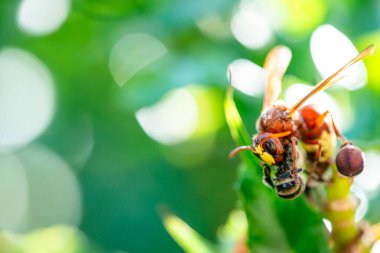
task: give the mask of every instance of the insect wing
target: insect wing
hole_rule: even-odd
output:
[[[290,62],[292,55],[290,49],[284,46],[277,46],[271,50],[268,54],[265,61],[264,66],[264,70],[267,75],[267,80],[265,93],[262,111],[263,112],[272,105],[277,99],[281,92],[282,80],[283,77]]]
[[[344,77],[339,77],[338,75],[351,66],[357,62],[368,56],[373,54],[375,48],[374,45],[370,45],[362,51],[355,57],[333,74],[325,79],[318,83],[315,88],[299,101],[292,107],[289,111],[288,117],[291,117],[309,98],[318,93],[318,92],[328,88]]]

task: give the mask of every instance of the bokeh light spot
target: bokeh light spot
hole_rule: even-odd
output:
[[[223,20],[221,16],[216,13],[212,13],[204,17],[196,19],[195,23],[202,33],[212,38],[221,40],[230,37],[230,32],[229,27],[227,22]]]
[[[380,253],[380,240],[378,240],[374,243],[373,247],[372,247],[370,252],[373,253]]]
[[[44,253],[42,252],[51,253],[61,253],[88,252],[87,246],[87,242],[85,237],[80,231],[75,228],[63,225],[53,226],[54,227],[45,228],[33,231],[25,236],[24,247],[28,253]]]
[[[365,59],[366,67],[367,65],[368,75],[368,83],[370,87],[378,91],[380,91],[380,73],[379,68],[380,56],[380,52],[379,48],[376,48],[376,49],[373,55]],[[377,47],[380,45],[380,32],[378,29],[377,31],[369,33],[367,33],[359,39],[359,43],[358,44],[360,48],[364,48],[369,45],[373,44]]]
[[[271,42],[275,32],[289,37],[293,40],[298,37],[305,36],[322,22],[325,18],[327,9],[325,0],[310,0],[306,1],[302,0],[267,0],[263,1],[257,0],[241,0],[239,11],[235,15],[237,21],[239,21],[238,26],[242,21],[244,23],[239,30],[244,34],[241,37],[258,45],[252,48],[261,48],[261,42],[267,41],[265,43]],[[254,39],[252,31],[263,31],[259,37]],[[243,45],[245,44],[238,39]],[[244,27],[245,29],[240,29]]]
[[[63,24],[67,17],[70,10],[71,1],[69,0],[23,0],[20,4],[17,15],[17,20],[19,28],[23,31],[29,34],[34,35],[45,35],[53,32],[57,30]]]
[[[323,0],[310,0],[306,1],[302,0],[286,0],[281,3],[285,6],[281,9],[277,9],[282,12],[284,16],[284,21],[282,24],[283,28],[291,35],[302,35],[309,31],[310,31],[322,22],[325,16],[326,12],[326,2]]]
[[[253,49],[259,49],[267,45],[273,38],[273,32],[271,27],[268,22],[259,10],[255,8],[254,3],[250,1],[242,1],[237,11],[234,15],[231,22],[231,30],[236,39],[243,45],[248,48]]]
[[[380,184],[379,170],[380,158],[380,153],[375,151],[368,151],[366,152],[365,153],[365,167],[362,173],[355,177],[355,184],[356,184],[364,190],[371,195],[371,193],[375,193],[378,189]]]
[[[131,78],[137,73],[164,55],[167,51],[166,47],[156,38],[148,34],[129,34],[118,41],[114,46],[110,54],[109,65],[111,73],[115,81],[119,86],[123,86]]]
[[[331,25],[322,25],[315,30],[312,35],[310,44],[310,48],[313,60],[319,72],[323,78],[328,77],[344,65],[359,53],[353,44],[346,36]],[[364,65],[362,61],[360,61],[341,74],[341,76],[346,76],[341,80],[337,84],[346,88],[352,90],[362,87],[367,81],[367,73]]]
[[[29,53],[19,49],[8,48],[0,51],[0,148],[12,148],[21,146],[30,142],[43,132],[50,122],[54,109],[54,94],[53,81],[49,71],[42,62],[41,62],[34,56]]]
[[[58,142],[54,148],[67,163],[74,169],[82,169],[87,162],[91,155],[95,144],[95,139],[94,137],[92,120],[89,115],[86,114],[84,115],[80,113],[79,115],[75,114],[75,115],[66,117],[65,122],[58,125],[51,126],[55,129],[55,134],[58,138]],[[63,134],[66,138],[60,138]]]
[[[45,147],[40,145],[34,144],[20,151],[17,155],[24,166],[28,182],[29,196],[29,201],[28,214],[25,221],[25,229],[30,230],[36,228],[58,224],[69,224],[78,225],[81,217],[81,193],[78,182],[74,174],[65,161],[52,151]]]
[[[157,103],[149,107],[142,108],[136,112],[136,117],[140,125],[149,136],[155,140],[163,144],[170,145],[181,143],[190,137],[196,129],[198,122],[198,109],[196,101],[192,94],[184,88],[173,90],[167,94]]]
[[[238,59],[233,61],[230,66],[231,76],[230,78],[232,86],[244,93],[251,96],[259,96],[263,93],[266,81],[265,75],[263,70],[261,67],[250,61],[245,59]]]
[[[192,84],[185,87],[186,90],[190,92],[194,99],[195,99],[198,110],[198,117],[196,130],[193,135],[195,137],[200,137],[212,135],[216,133],[216,132],[223,123],[224,118],[222,113],[220,109],[223,103],[223,97],[218,93],[216,89],[209,88],[204,85],[196,84]]]
[[[184,89],[192,95],[196,102],[198,114],[197,119],[196,126],[194,130],[186,141],[175,145],[168,146],[163,149],[163,153],[171,163],[178,167],[187,169],[191,168],[195,168],[206,161],[211,155],[215,147],[215,143],[217,132],[223,123],[224,118],[220,109],[223,104],[223,95],[218,89],[210,88],[204,85],[196,84],[192,84],[185,87]]]
[[[355,221],[358,222],[363,219],[368,209],[368,200],[366,195],[362,188],[360,187],[356,184],[353,184],[350,190],[352,190],[351,191],[358,201],[358,205],[356,209],[355,216]]]
[[[0,157],[0,226],[1,230],[17,231],[21,229],[24,220],[27,213],[28,203],[28,185],[26,176],[22,165],[18,159],[14,156],[6,154],[2,154]]]

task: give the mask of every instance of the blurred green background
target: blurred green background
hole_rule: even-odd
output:
[[[38,0],[0,0],[0,229],[24,238],[21,242],[8,235],[0,239],[0,249],[30,248],[39,253],[38,246],[56,239],[58,248],[72,247],[61,252],[182,252],[163,227],[159,210],[168,209],[186,221],[201,234],[212,241],[216,241],[216,231],[226,220],[230,211],[238,206],[235,183],[238,159],[231,160],[226,156],[234,146],[224,119],[223,101],[228,82],[226,75],[227,65],[238,59],[250,60],[257,65],[243,60],[243,68],[236,61],[237,76],[249,75],[240,83],[247,88],[247,82],[258,89],[236,94],[237,105],[250,132],[255,133],[255,121],[261,110],[262,88],[251,75],[260,68],[269,49],[280,43],[292,49],[293,57],[285,83],[285,88],[294,83],[317,83],[321,78],[320,64],[312,54],[311,37],[316,28],[324,24],[330,24],[325,42],[339,48],[334,42],[353,43],[359,50],[372,43],[380,45],[380,2],[375,0],[361,1],[357,0],[335,1],[320,0],[252,1],[207,1]],[[374,221],[380,220],[380,200],[378,164],[380,143],[380,74],[377,63],[380,58],[380,50],[367,61],[368,85],[358,88],[336,88],[329,92],[341,111],[340,119],[344,132],[368,153],[367,170],[356,186],[365,198],[362,214]],[[35,230],[66,223],[71,227],[53,227],[39,234]]]

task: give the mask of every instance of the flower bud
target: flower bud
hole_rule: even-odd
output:
[[[336,164],[338,171],[342,174],[346,176],[352,177],[357,175],[361,173],[363,171],[364,167],[364,154],[361,149],[355,146],[351,143],[347,143],[342,145],[336,157]]]

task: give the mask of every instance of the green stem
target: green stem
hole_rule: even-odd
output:
[[[327,203],[325,207],[326,216],[330,220],[332,227],[331,237],[334,243],[333,250],[335,252],[347,252],[351,246],[358,238],[360,231],[360,229],[357,223],[355,223],[355,218],[356,204],[352,198],[350,192],[350,188],[352,183],[352,179],[341,175],[338,172],[335,165],[333,167],[332,165],[333,175],[332,183],[327,186]]]

